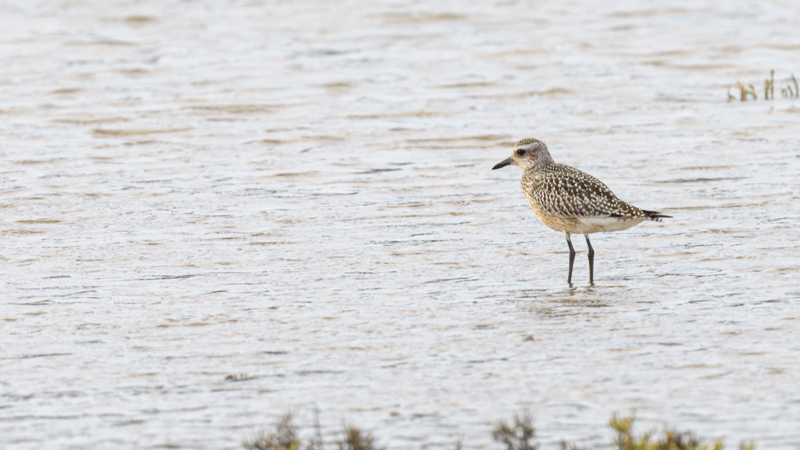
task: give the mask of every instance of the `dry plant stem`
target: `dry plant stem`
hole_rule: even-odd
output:
[[[737,86],[740,91],[740,101],[746,101],[748,96],[752,96],[754,100],[757,99],[757,95],[755,89],[751,83],[746,87],[741,84],[741,82],[737,81]]]
[[[314,445],[316,450],[324,450],[321,427],[319,419],[319,409],[316,405],[314,409],[315,424],[314,422],[315,433],[315,437],[316,441]]]

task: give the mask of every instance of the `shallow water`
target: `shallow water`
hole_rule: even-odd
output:
[[[241,440],[290,410],[308,427],[316,406],[329,439],[343,420],[373,430],[390,448],[450,448],[460,438],[467,448],[487,448],[493,423],[527,407],[533,411],[539,440],[551,448],[562,438],[600,449],[611,439],[606,424],[611,412],[636,410],[643,429],[667,423],[733,444],[753,437],[764,450],[800,448],[800,193],[800,101],[780,97],[780,89],[798,65],[800,6],[790,3],[619,2],[615,5],[508,2],[438,5],[401,1],[380,3],[148,1],[106,2],[13,2],[0,5],[0,165],[0,225],[2,229],[0,328],[0,443],[9,448],[238,448]],[[594,235],[596,284],[589,287],[585,245],[578,237],[574,288],[567,287],[567,248],[562,236],[538,223],[519,189],[519,169],[489,170],[510,154],[511,143],[527,136],[547,141],[554,159],[594,174],[630,203],[675,216],[662,224],[647,223],[621,233]],[[726,102],[726,89],[738,80],[758,87],[758,102]],[[770,69],[776,70],[776,100],[763,102],[761,86]]]

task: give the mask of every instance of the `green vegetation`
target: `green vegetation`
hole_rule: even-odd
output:
[[[267,435],[264,431],[260,431],[256,436],[251,439],[243,441],[243,445],[246,450],[301,450],[301,444],[297,435],[297,429],[292,422],[293,418],[291,414],[285,414],[277,425],[274,432]],[[312,450],[316,447],[309,443],[304,449]]]
[[[716,440],[706,444],[689,431],[664,430],[660,435],[654,429],[637,435],[633,432],[635,416],[618,416],[615,412],[609,423],[616,435],[610,447],[613,450],[725,450],[724,444]],[[292,423],[292,414],[285,414],[272,433],[268,434],[261,430],[254,438],[243,441],[243,445],[246,450],[324,450],[318,418],[315,425],[315,440],[304,444],[298,437],[298,428]],[[504,446],[506,450],[537,450],[540,444],[533,442],[535,435],[532,416],[528,410],[520,414],[516,414],[511,422],[500,421],[492,432],[493,439]],[[339,450],[386,450],[377,446],[372,435],[352,426],[344,425],[341,438],[335,442]],[[562,441],[561,450],[585,450],[572,443]],[[755,443],[741,441],[738,450],[755,450]],[[455,450],[460,450],[463,444],[459,441],[454,444]]]
[[[243,441],[243,447],[247,450],[322,450],[324,446],[321,436],[321,432],[318,419],[315,424],[316,432],[316,440],[303,444],[298,437],[298,429],[293,422],[293,415],[285,414],[276,426],[273,432],[268,434],[263,431],[258,432],[254,437]],[[372,435],[352,426],[344,425],[342,432],[343,438],[335,443],[339,450],[385,450],[375,445],[375,440]]]
[[[784,97],[795,98],[800,98],[800,86],[798,86],[798,82],[793,73],[790,80],[791,84],[787,84],[786,87],[781,89],[781,92]],[[795,88],[792,91],[792,85]]]
[[[646,432],[640,435],[634,435],[632,430],[635,420],[635,416],[623,417],[619,416],[615,413],[609,423],[610,427],[617,433],[611,448],[617,450],[724,450],[724,444],[719,441],[714,441],[708,444],[704,444],[690,432],[683,431],[665,430],[661,437],[656,437],[656,431]],[[537,450],[538,444],[530,443],[535,434],[530,414],[526,412],[523,416],[515,415],[513,426],[501,421],[492,433],[494,440],[505,445],[507,450]],[[562,441],[561,446],[562,450],[582,450],[584,449],[572,443]],[[740,442],[739,450],[755,450],[755,442]]]
[[[785,98],[800,98],[800,85],[792,72],[791,77],[783,80],[786,84],[784,88],[781,88],[781,95]],[[746,86],[737,80],[735,88],[739,90],[738,97],[740,101],[746,101],[750,98],[756,101],[758,97],[755,88],[751,83]],[[764,80],[764,100],[774,99],[774,70],[770,70],[770,78]],[[729,86],[727,91],[728,101],[735,100],[736,96],[730,93],[733,86]]]
[[[614,441],[614,448],[620,450],[721,450],[725,448],[723,443],[719,441],[714,441],[708,444],[704,444],[690,432],[682,432],[665,429],[661,438],[654,438],[655,431],[646,432],[638,436],[632,435],[632,429],[635,419],[634,417],[620,417],[614,414],[609,424],[616,431],[617,435]],[[739,450],[754,450],[755,446],[753,442],[748,443],[740,442]]]
[[[764,95],[765,101],[771,98],[774,99],[774,70],[770,70],[770,78],[765,80]]]

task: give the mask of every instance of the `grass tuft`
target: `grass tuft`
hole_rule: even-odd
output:
[[[536,450],[539,446],[530,442],[535,436],[535,430],[532,424],[533,420],[529,411],[525,411],[520,415],[515,413],[513,424],[508,424],[503,420],[492,430],[492,435],[495,441],[503,443],[508,450]]]
[[[375,439],[371,434],[364,432],[357,428],[345,425],[343,432],[344,432],[344,439],[338,442],[338,446],[339,450],[383,450],[375,445]]]
[[[267,434],[262,430],[256,436],[251,439],[243,441],[243,445],[246,450],[300,450],[300,442],[297,436],[297,428],[292,421],[292,414],[287,413],[281,419],[273,433]],[[312,444],[306,449],[310,450],[314,448]]]
[[[652,430],[637,436],[633,434],[632,430],[635,420],[635,416],[625,417],[618,416],[615,412],[608,424],[616,431],[617,435],[613,443],[614,448],[621,450],[724,450],[724,444],[719,441],[704,444],[690,432],[685,431],[665,430],[662,437],[656,438],[656,433]],[[746,443],[744,441],[740,443],[740,450],[754,450],[755,446],[754,442]]]
[[[659,435],[654,429],[637,435],[633,431],[636,415],[622,416],[614,413],[608,424],[616,434],[610,448],[616,450],[724,450],[724,445],[719,439],[706,444],[691,432],[666,429]],[[305,444],[301,442],[291,414],[285,414],[276,425],[274,431],[268,434],[262,430],[252,438],[243,441],[244,450],[324,450],[321,430],[317,410],[315,410],[315,439]],[[533,442],[535,431],[531,413],[527,410],[514,416],[511,422],[500,421],[492,431],[492,436],[495,441],[504,445],[507,450],[537,450],[540,444]],[[386,450],[385,447],[377,447],[375,436],[352,426],[344,425],[340,439],[335,442],[339,450]],[[738,450],[755,450],[755,441],[740,441]],[[563,440],[560,444],[562,450],[586,450],[572,443]],[[455,442],[455,450],[462,450],[462,442]]]
[[[727,91],[728,101],[736,100],[737,97],[731,93],[731,89],[736,88],[739,90],[738,100],[742,101],[746,101],[750,98],[757,100],[757,95],[755,87],[750,83],[746,86],[737,80],[736,86],[728,86]],[[800,84],[792,72],[791,78],[783,79],[787,84],[781,90],[782,97],[787,98],[800,98]],[[770,77],[764,80],[764,100],[774,100],[774,89],[775,83],[774,74],[774,70],[770,70]]]

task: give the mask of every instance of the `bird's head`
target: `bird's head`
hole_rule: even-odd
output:
[[[512,164],[517,166],[525,171],[533,167],[554,163],[545,143],[536,139],[531,138],[524,139],[516,143],[511,156],[494,166],[492,171]]]

